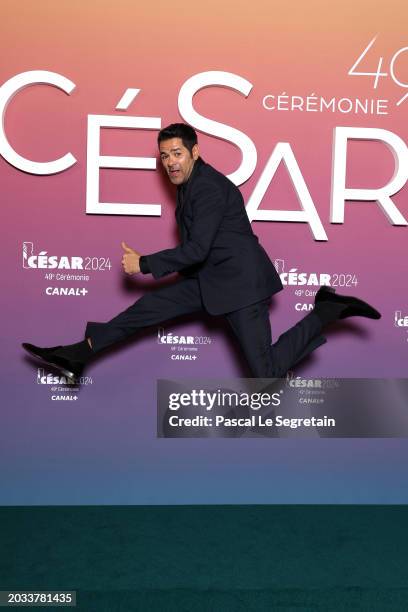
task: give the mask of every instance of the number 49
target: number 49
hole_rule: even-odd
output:
[[[375,76],[373,88],[376,89],[378,84],[379,78],[388,76],[388,72],[380,72],[383,64],[383,57],[379,58],[378,64],[376,72],[360,72],[356,70],[357,67],[373,45],[377,37],[375,36],[366,47],[349,71],[347,75],[354,76]],[[403,47],[396,52],[391,59],[389,69],[392,80],[399,86],[403,88],[408,88],[408,84],[401,81],[395,76],[395,63],[399,56],[404,52],[408,50],[408,47]],[[408,96],[408,91],[397,103],[398,107]]]

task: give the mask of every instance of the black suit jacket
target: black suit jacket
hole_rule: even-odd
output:
[[[143,258],[147,264],[146,268],[158,279],[173,272],[181,272],[184,276],[197,276],[204,305],[209,313],[216,315],[234,311],[264,299],[281,290],[282,286],[280,279],[272,263],[253,232],[245,208],[243,198],[239,189],[226,177],[200,158],[194,164],[190,178],[186,184],[178,187],[178,205],[176,211],[176,218],[181,237],[181,244],[177,247],[160,251]],[[181,189],[184,193],[181,200]]]

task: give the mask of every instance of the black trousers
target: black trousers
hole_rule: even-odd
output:
[[[269,315],[270,298],[224,315],[231,326],[245,355],[253,377],[272,378],[285,376],[288,370],[308,354],[327,340],[321,335],[322,326],[319,318],[312,312],[307,315],[294,326],[281,335],[273,345]],[[93,350],[97,352],[133,335],[141,328],[161,323],[181,315],[202,311],[203,305],[198,280],[194,278],[186,278],[174,284],[159,289],[146,294],[128,308],[106,323],[88,322],[84,336],[91,339]]]

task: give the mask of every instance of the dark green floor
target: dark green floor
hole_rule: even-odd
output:
[[[388,611],[408,611],[408,506],[233,506],[105,507],[36,507],[0,508],[0,589],[39,590],[76,590],[78,603],[76,609],[92,612],[117,611],[206,612],[347,610]],[[62,610],[42,607],[35,610]]]

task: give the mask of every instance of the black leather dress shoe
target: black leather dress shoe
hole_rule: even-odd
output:
[[[317,293],[315,297],[315,303],[316,305],[322,302],[331,303],[345,306],[340,312],[337,318],[342,319],[353,316],[359,316],[374,319],[380,319],[381,315],[377,310],[366,302],[356,297],[337,295],[332,287],[322,286]]]
[[[70,360],[64,357],[61,353],[63,353],[63,347],[61,346],[43,348],[27,343],[23,343],[22,346],[29,354],[40,359],[44,362],[60,371],[65,376],[75,383],[77,383],[83,371],[83,363]]]

